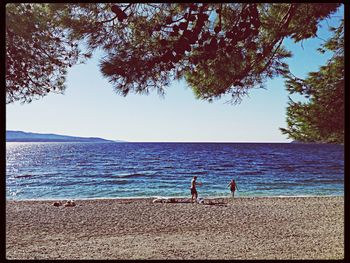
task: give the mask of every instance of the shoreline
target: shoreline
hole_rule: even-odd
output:
[[[6,202],[11,202],[16,201],[14,202],[27,201],[52,201],[73,200],[77,201],[92,200],[130,200],[140,200],[161,198],[190,199],[192,198],[188,196],[152,196],[130,197],[103,197],[81,198],[82,197],[74,198],[58,198],[36,199],[6,199]],[[283,196],[285,195],[267,196],[235,196],[234,199],[254,199],[263,198],[261,199],[270,198],[315,198],[319,197],[321,198],[336,197],[340,197],[344,198],[344,194],[339,195],[289,195]],[[224,196],[212,196],[198,197],[205,199],[230,199],[232,198],[228,195]]]
[[[53,206],[52,200],[20,201],[6,201],[6,259],[158,259],[162,260],[171,259],[344,259],[344,196],[317,197],[257,197],[237,197],[233,201],[225,197],[226,202],[209,205],[180,202],[176,203],[153,203],[152,198],[106,199],[75,200],[76,206],[70,207],[61,206],[57,207]]]

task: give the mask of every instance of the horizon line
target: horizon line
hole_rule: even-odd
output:
[[[125,141],[123,142],[130,143],[289,143],[292,141]],[[109,140],[113,140],[114,141],[113,139],[109,139]]]
[[[112,139],[106,138],[103,136],[99,137],[98,135],[92,136],[86,136],[66,134],[60,134],[60,132],[57,133],[53,132],[49,132],[49,133],[33,131],[13,130],[9,129],[8,131],[6,128],[6,132],[9,131],[18,132],[31,133],[43,135],[51,135],[66,136],[70,137],[91,138],[98,138],[115,142],[128,143],[289,143],[293,141],[294,140],[286,141],[148,141],[132,140],[134,141],[123,139]]]

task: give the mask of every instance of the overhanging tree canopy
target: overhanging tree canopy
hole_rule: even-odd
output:
[[[319,52],[332,51],[333,55],[326,65],[322,66],[318,72],[311,72],[306,79],[301,79],[295,76],[291,73],[286,74],[286,85],[287,89],[291,94],[298,93],[310,99],[306,102],[294,102],[291,98],[287,110],[287,128],[281,128],[282,133],[293,139],[304,142],[344,143],[344,137],[344,76],[344,20],[338,28],[332,28],[334,35],[319,48]]]
[[[132,4],[89,3],[85,4],[7,4],[6,9],[6,91],[8,103],[18,100],[29,101],[36,96],[42,96],[52,91],[64,91],[64,77],[68,67],[91,55],[92,50],[100,48],[106,52],[100,63],[102,74],[109,79],[118,93],[126,95],[130,92],[147,93],[154,89],[162,95],[172,79],[184,78],[198,97],[209,101],[225,94],[232,94],[232,102],[238,102],[249,89],[263,83],[265,79],[288,71],[288,65],[282,60],[291,55],[282,45],[284,38],[290,37],[297,41],[316,35],[318,23],[336,10],[339,4],[257,4],[253,3],[179,4]],[[76,44],[85,45],[86,53],[82,53]]]
[[[41,4],[8,4],[6,7],[6,94],[7,104],[16,101],[30,102],[33,98],[43,96],[51,92],[62,92],[65,88],[64,81],[65,83],[66,68],[78,62],[78,54],[77,43],[70,43],[64,37],[64,31],[61,27],[57,26],[59,18],[55,16],[49,16],[49,6]]]

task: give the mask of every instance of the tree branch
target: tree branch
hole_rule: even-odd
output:
[[[291,4],[291,5],[288,10],[288,11],[281,21],[282,23],[285,19],[286,20],[280,27],[278,31],[277,30],[278,33],[273,42],[267,47],[268,49],[272,48],[280,41],[279,45],[277,47],[270,58],[269,59],[269,60],[265,65],[262,70],[259,71],[259,73],[263,72],[269,65],[272,59],[277,52],[281,45],[285,36],[283,36],[285,30],[288,28],[290,21],[295,13],[295,12],[297,8],[297,4]],[[256,60],[254,63],[255,66],[256,62]],[[263,58],[260,60],[261,61]]]

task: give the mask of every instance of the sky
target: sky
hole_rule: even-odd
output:
[[[264,83],[267,89],[252,89],[239,105],[234,105],[227,103],[229,96],[211,103],[196,99],[192,90],[187,86],[185,81],[175,81],[167,88],[165,97],[161,97],[155,92],[148,95],[139,95],[131,94],[125,97],[117,94],[113,91],[113,86],[101,75],[98,64],[100,58],[97,54],[85,64],[73,66],[68,72],[66,84],[67,88],[63,94],[50,94],[38,100],[34,100],[29,104],[22,104],[18,102],[6,105],[6,130],[14,130],[39,133],[50,133],[83,137],[99,137],[112,140],[121,140],[131,142],[291,142],[278,128],[286,128],[286,111],[289,93],[285,90],[283,78],[275,78]],[[331,57],[330,53],[321,54],[316,50],[322,42],[330,36],[328,25],[336,26],[344,15],[343,7],[328,20],[323,22],[317,33],[319,37],[296,43],[287,38],[284,43],[287,48],[292,51],[293,57],[286,60],[293,74],[299,77],[306,77],[308,72],[316,71]],[[296,100],[304,100],[299,96],[290,96]]]

